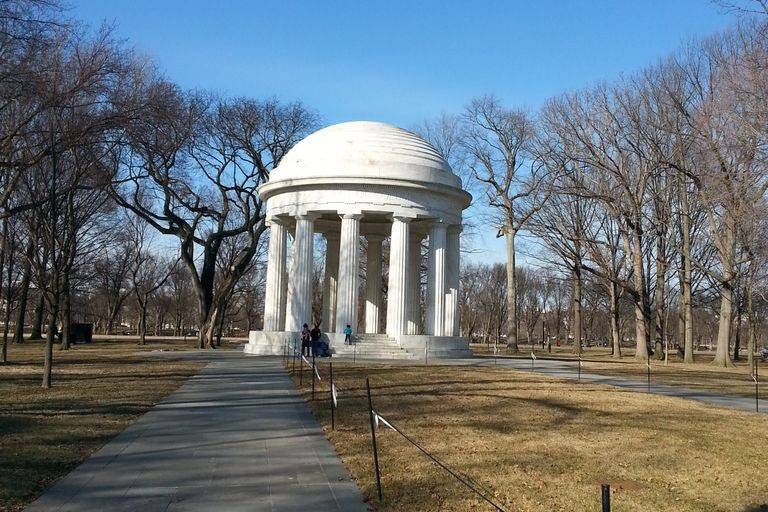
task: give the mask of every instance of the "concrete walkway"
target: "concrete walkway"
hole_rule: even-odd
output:
[[[210,356],[212,360],[204,369],[55,485],[25,510],[30,512],[129,511],[149,512],[158,511],[367,511],[360,492],[281,366],[279,357],[244,357],[241,353],[220,351]]]

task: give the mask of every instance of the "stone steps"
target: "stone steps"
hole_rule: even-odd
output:
[[[356,343],[349,345],[340,344],[333,347],[334,356],[351,357],[355,357],[363,359],[415,359],[418,357],[407,351],[401,347],[392,339],[385,334],[362,334],[355,336]]]

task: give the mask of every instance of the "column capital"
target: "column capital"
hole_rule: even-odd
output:
[[[299,213],[294,216],[296,220],[308,220],[313,221],[319,218],[321,214],[317,212],[302,212],[304,213]]]
[[[445,231],[447,232],[449,225],[439,220],[432,223],[429,228],[430,232],[438,230]]]
[[[284,220],[276,216],[270,216],[265,219],[265,223],[268,227],[272,227],[274,225],[284,226],[285,225]]]

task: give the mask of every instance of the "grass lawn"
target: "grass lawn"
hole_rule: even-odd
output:
[[[193,339],[184,345],[180,342],[152,342],[140,348],[135,341],[96,341],[90,345],[78,345],[68,351],[54,350],[53,388],[48,390],[40,388],[44,347],[41,341],[9,346],[9,364],[0,367],[0,511],[16,511],[39,496],[45,488],[64,475],[121,431],[137,417],[178,387],[202,366],[197,362],[150,359],[135,352],[159,349],[193,348]]]
[[[730,368],[715,367],[710,364],[714,356],[714,353],[695,353],[695,364],[686,365],[679,361],[675,355],[670,353],[668,365],[661,361],[652,360],[652,382],[683,386],[687,388],[743,397],[754,397],[755,388],[750,369],[746,361],[746,355],[742,353],[742,359]],[[583,363],[582,369],[589,372],[618,377],[622,377],[645,382],[647,369],[646,363],[634,360],[634,350],[624,349],[622,359],[616,360],[610,354],[610,349],[600,348],[585,348],[582,355]],[[551,358],[577,361],[571,347],[552,347],[551,355],[537,346],[536,357],[543,359]],[[530,358],[530,345],[521,345],[519,356],[509,356],[500,348],[499,357],[513,357]],[[760,362],[758,372],[762,381],[768,382],[768,364]],[[485,345],[472,345],[474,354],[487,356],[489,353]],[[768,386],[761,385],[760,395],[768,396]]]
[[[365,375],[370,376],[375,408],[438,457],[493,491],[496,499],[508,511],[599,511],[600,483],[607,482],[613,486],[613,511],[734,511],[745,512],[768,511],[768,449],[766,442],[768,419],[762,415],[710,407],[680,399],[646,395],[610,387],[566,382],[526,372],[477,367],[384,365],[367,368],[336,361],[333,376],[340,391],[336,430],[331,432],[327,372],[321,368],[324,378],[318,385],[317,401],[310,404],[336,449],[371,502],[376,501],[369,423],[364,385]],[[383,427],[378,434],[384,501],[377,511],[457,511],[492,510],[395,433]],[[302,393],[309,399],[310,382],[305,372]]]

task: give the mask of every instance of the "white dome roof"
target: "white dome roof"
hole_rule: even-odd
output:
[[[322,129],[306,137],[285,155],[276,169],[272,171],[269,182],[274,185],[278,182],[311,179],[345,178],[354,182],[356,178],[369,179],[387,179],[411,181],[461,188],[461,181],[452,171],[450,166],[429,143],[414,133],[386,123],[361,121],[336,124]]]

